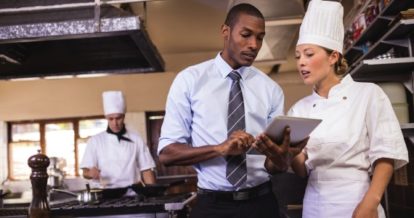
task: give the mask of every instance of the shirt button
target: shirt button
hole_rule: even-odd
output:
[[[345,96],[343,96],[343,100],[346,100],[348,98]]]

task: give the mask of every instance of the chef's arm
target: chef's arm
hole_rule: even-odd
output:
[[[93,168],[82,168],[83,172],[83,177],[87,179],[99,179],[100,175],[100,170],[95,167],[91,167]]]
[[[147,169],[149,170],[145,170],[141,171],[141,173],[142,179],[145,184],[155,184],[156,181],[154,171],[151,169]]]
[[[367,217],[366,213],[367,214],[371,213],[372,214],[376,214],[378,205],[380,204],[383,195],[392,176],[393,170],[393,159],[381,158],[376,161],[374,165],[374,170],[371,183],[369,188],[364,197],[357,207],[354,212],[353,217]]]
[[[306,162],[307,157],[305,153],[301,152],[301,153],[294,157],[291,163],[291,167],[294,172],[299,176],[303,178],[307,176],[307,170],[305,164],[305,160]]]

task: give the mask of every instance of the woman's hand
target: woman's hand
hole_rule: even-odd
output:
[[[361,201],[356,208],[353,213],[352,218],[378,218],[378,211],[377,209],[379,205],[371,201],[365,199]]]

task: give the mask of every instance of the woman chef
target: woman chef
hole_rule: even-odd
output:
[[[343,22],[343,8],[340,3],[332,1],[312,0],[309,6],[300,29],[299,37],[296,48],[296,56],[299,73],[305,84],[313,86],[313,93],[297,102],[289,111],[290,116],[314,118],[323,119],[322,123],[313,131],[303,152],[293,159],[292,168],[299,175],[309,177],[304,200],[303,217],[308,218],[355,217],[367,218],[374,217],[385,217],[380,201],[394,170],[408,163],[408,154],[401,130],[389,100],[382,90],[376,84],[355,82],[350,75],[345,75],[347,66],[342,54],[344,33]]]

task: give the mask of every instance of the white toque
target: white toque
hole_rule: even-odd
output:
[[[342,5],[338,2],[332,1],[312,0],[309,4],[308,8],[300,28],[299,37],[297,45],[304,44],[313,44],[317,45],[333,50],[343,53],[344,28],[343,23],[343,9]]]
[[[125,103],[123,95],[121,91],[106,91],[102,93],[103,100],[104,115],[115,114],[125,114]]]

